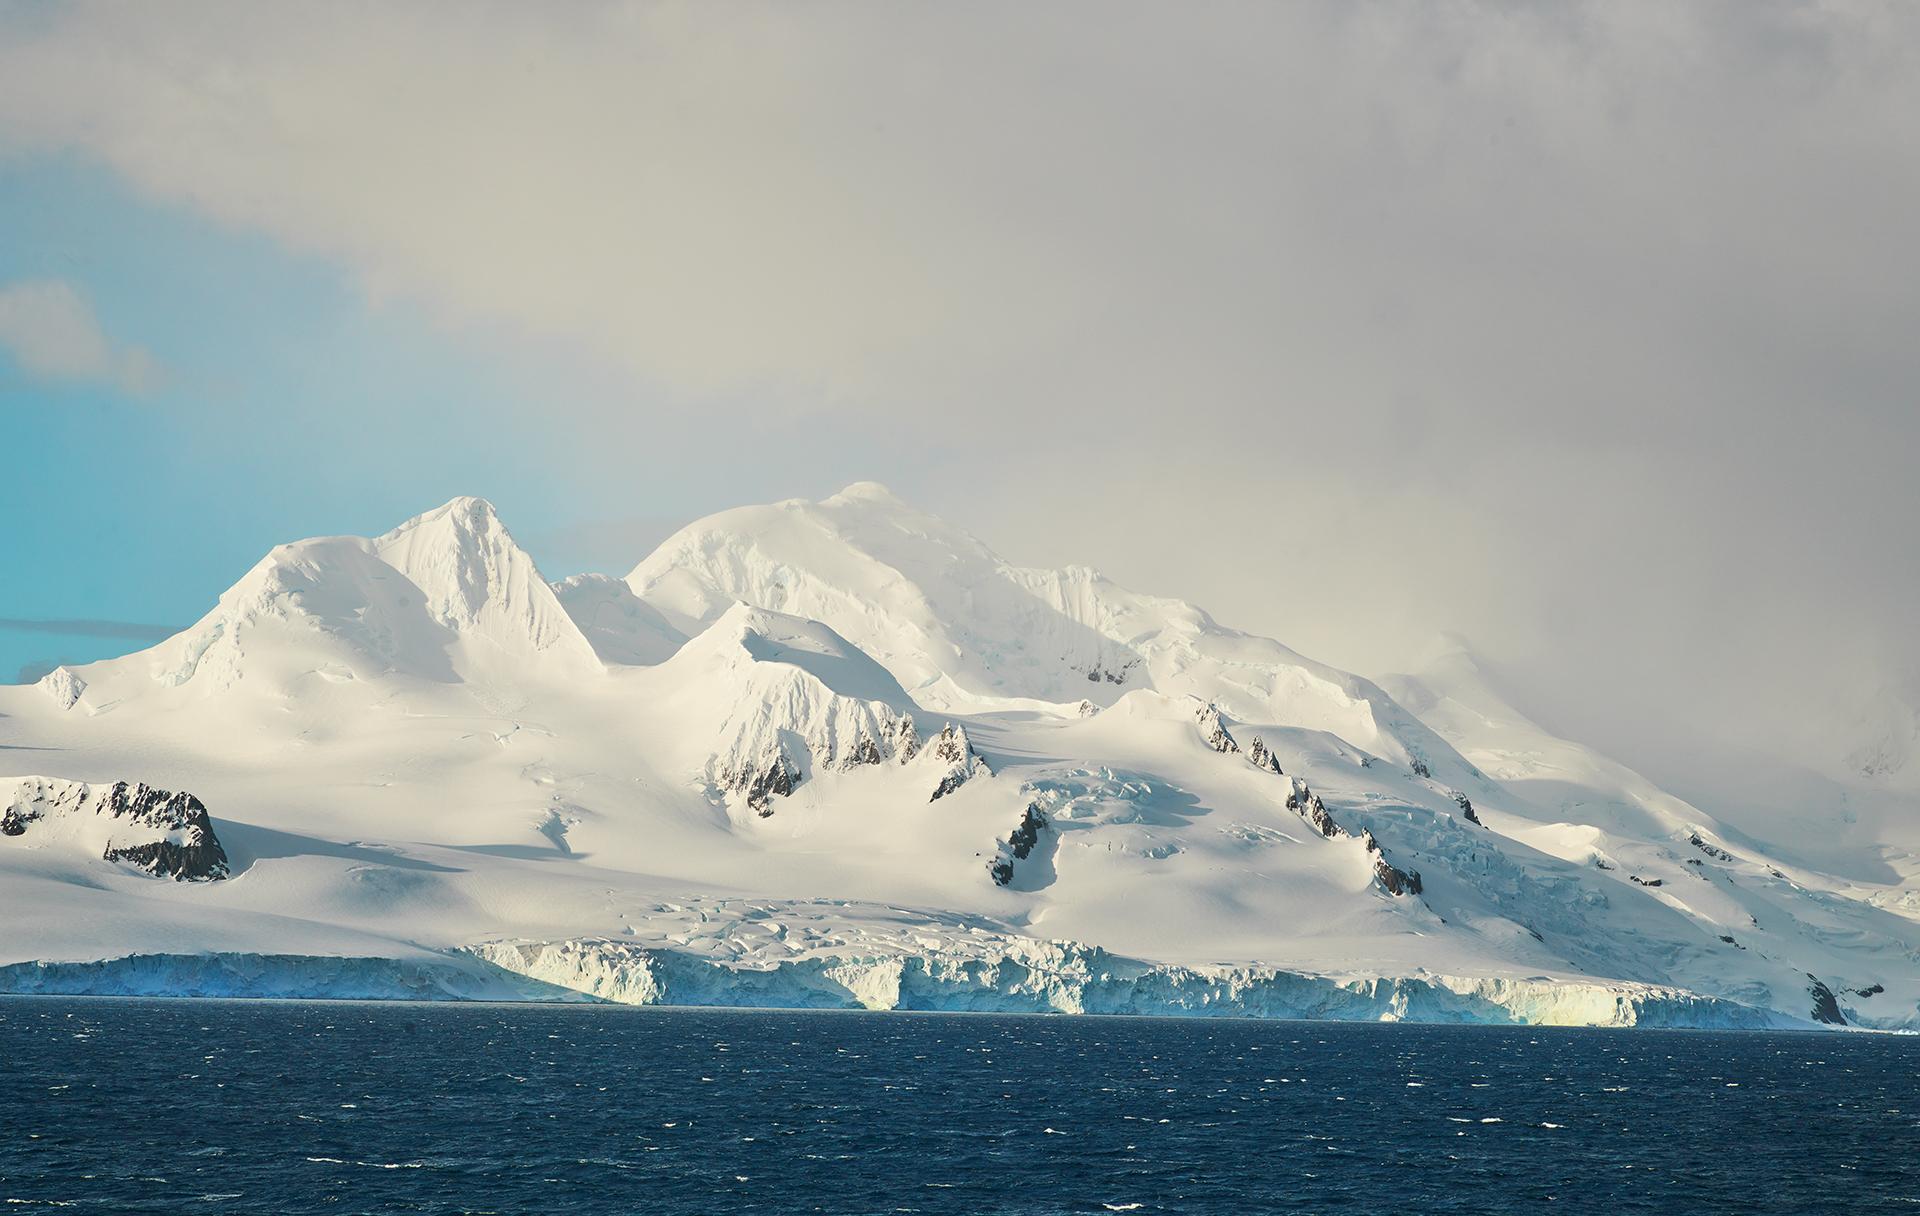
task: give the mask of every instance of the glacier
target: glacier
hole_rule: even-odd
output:
[[[1151,964],[1071,943],[1009,939],[1000,949],[788,961],[763,966],[725,963],[684,952],[595,938],[554,942],[477,944],[432,960],[240,954],[138,955],[82,962],[29,962],[0,967],[0,992],[19,995],[170,996],[236,999],[593,1002],[641,1006],[1204,1017],[1562,1026],[1722,1029],[1816,1029],[1813,1022],[1676,989],[1546,978],[1498,979],[1432,975],[1397,977],[1316,975],[1271,968]]]

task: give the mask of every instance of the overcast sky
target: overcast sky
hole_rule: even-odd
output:
[[[0,437],[10,457],[0,618],[190,620],[273,541],[382,527],[460,491],[491,496],[556,577],[581,564],[623,571],[675,523],[716,508],[880,479],[1024,562],[1081,562],[1370,673],[1414,665],[1442,630],[1469,638],[1549,722],[1648,765],[1699,741],[1826,753],[1920,680],[1920,4],[1234,4],[0,5]]]

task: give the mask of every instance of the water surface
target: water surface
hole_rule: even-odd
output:
[[[1182,1019],[649,1010],[625,1008],[0,998],[0,1196],[13,1211],[54,1203],[110,1212],[1044,1213],[1155,1212],[1920,1212],[1920,1039],[1870,1035],[1548,1030]]]

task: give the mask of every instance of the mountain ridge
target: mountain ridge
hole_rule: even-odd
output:
[[[904,950],[950,1000],[1026,1008],[1036,993],[986,977],[1027,958],[1076,972],[1084,948],[1139,962],[1123,998],[1048,980],[1051,1008],[1131,1008],[1164,990],[1167,1012],[1191,1012],[1216,963],[1246,976],[1331,976],[1402,997],[1325,1006],[1375,1016],[1749,1018],[1920,1028],[1920,900],[1891,855],[1888,882],[1838,874],[1672,794],[1592,750],[1551,735],[1501,698],[1462,650],[1417,675],[1364,679],[1219,623],[1193,604],[1130,592],[1088,568],[1026,569],[872,482],[830,496],[726,511],[681,529],[628,575],[547,579],[484,500],[459,497],[376,538],[324,537],[276,547],[189,630],[147,651],[0,689],[0,787],[20,756],[59,756],[65,780],[134,781],[196,791],[233,860],[233,879],[167,890],[47,837],[0,840],[0,912],[19,928],[0,968],[67,960],[104,988],[194,972],[190,963],[112,965],[116,957],[347,957],[446,968],[448,992],[512,990],[483,972],[505,960],[615,992],[651,992],[606,941],[693,966],[680,992],[865,1002],[869,988],[832,985]],[[1425,977],[1450,976],[1497,1001],[1435,999]],[[1659,1007],[1543,996],[1544,992],[1645,993]],[[299,980],[370,973],[299,964]]]

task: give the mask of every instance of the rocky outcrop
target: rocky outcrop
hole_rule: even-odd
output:
[[[892,734],[891,745],[892,754],[903,764],[913,760],[919,752],[921,746],[914,721],[910,716],[902,715],[895,722]]]
[[[1461,812],[1463,817],[1469,822],[1479,826],[1484,826],[1479,818],[1469,797],[1463,793],[1456,791],[1452,794],[1454,802]]]
[[[1363,831],[1361,838],[1366,851],[1371,856],[1376,879],[1388,893],[1397,897],[1405,895],[1417,896],[1422,893],[1421,877],[1418,871],[1403,870],[1391,864],[1370,831]]]
[[[1313,794],[1308,783],[1304,778],[1296,777],[1292,779],[1292,788],[1286,801],[1286,808],[1299,814],[1324,837],[1332,839],[1344,837],[1348,834],[1335,822],[1318,795]]]
[[[762,818],[773,813],[773,799],[786,797],[815,775],[914,761],[924,750],[911,710],[882,700],[840,694],[807,671],[784,661],[757,661],[745,666],[745,688],[719,728],[724,743],[707,762],[706,771],[710,784],[724,796],[744,799],[746,806]],[[753,633],[745,646],[773,647],[794,639],[777,635],[774,641]]]
[[[1037,804],[1031,803],[1024,809],[1020,822],[1004,841],[999,842],[995,859],[988,864],[989,873],[997,886],[1010,885],[1015,872],[1015,863],[1026,860],[1031,855],[1043,832],[1049,830],[1048,823]]]
[[[784,751],[776,751],[760,765],[745,764],[716,770],[716,783],[726,792],[743,796],[748,807],[762,818],[772,816],[771,798],[790,796],[803,778],[800,769]]]
[[[885,758],[878,742],[868,735],[862,735],[849,751],[843,762],[847,768],[881,764]]]
[[[1736,859],[1733,854],[1706,841],[1697,830],[1690,833],[1688,842],[1697,849],[1716,860],[1730,863]]]
[[[1811,1020],[1828,1025],[1847,1025],[1846,1020],[1839,1007],[1835,994],[1824,982],[1809,973],[1807,977],[1809,984],[1808,993],[1813,1002],[1810,1014]]]
[[[1223,754],[1234,754],[1241,750],[1223,723],[1217,706],[1209,701],[1195,713],[1202,740],[1213,750]]]
[[[935,761],[945,767],[928,801],[936,801],[956,791],[975,776],[991,776],[991,770],[973,749],[964,727],[950,723],[928,744],[928,751]]]
[[[1267,747],[1259,736],[1255,736],[1247,754],[1248,760],[1254,767],[1275,775],[1285,775],[1275,755]]]
[[[892,763],[904,765],[923,755],[924,750],[912,717],[882,704],[835,697],[826,710],[806,719],[796,715],[778,720],[794,723],[782,730],[777,722],[756,721],[738,736],[752,744],[715,757],[708,763],[712,784],[724,794],[743,798],[747,806],[762,818],[774,814],[772,799],[790,796],[812,773],[840,772]],[[935,798],[953,790],[985,767],[967,743],[964,729],[949,725],[931,749],[945,766]]]
[[[193,882],[226,879],[230,865],[204,805],[194,795],[119,781],[109,788],[50,778],[23,778],[17,783],[10,803],[0,815],[0,837],[17,838],[43,833],[99,851],[103,860],[128,864],[156,877]]]
[[[228,877],[228,860],[204,805],[194,795],[117,782],[98,806],[98,812],[163,835],[157,839],[141,841],[120,840],[109,843],[102,857],[110,861],[125,861],[155,875],[181,881],[208,881]]]
[[[1355,839],[1354,834],[1343,827],[1335,820],[1320,797],[1312,792],[1306,779],[1295,777],[1285,806],[1297,813],[1322,836],[1329,839]],[[1357,837],[1371,860],[1376,880],[1383,889],[1396,897],[1405,895],[1418,896],[1423,892],[1419,872],[1393,866],[1370,831],[1364,830]]]

